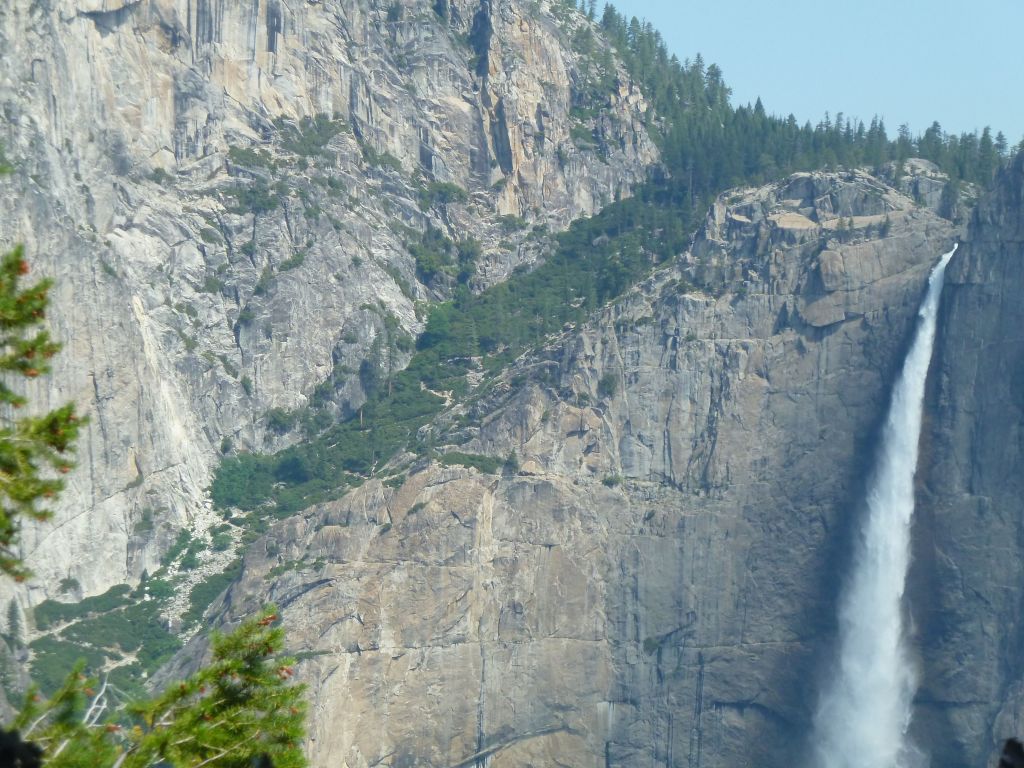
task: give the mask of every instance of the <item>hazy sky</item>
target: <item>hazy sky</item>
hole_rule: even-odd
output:
[[[646,18],[661,32],[670,50],[684,60],[700,52],[707,63],[718,63],[733,91],[733,104],[748,103],[760,95],[767,111],[817,122],[827,110],[868,121],[878,113],[892,137],[901,123],[908,123],[916,136],[937,119],[946,131],[959,133],[989,126],[1004,132],[1012,145],[1024,138],[1024,0],[864,0],[843,3],[818,0],[616,0],[612,3],[625,15]]]

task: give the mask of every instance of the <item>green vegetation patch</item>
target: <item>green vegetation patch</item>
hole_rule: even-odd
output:
[[[247,184],[239,184],[224,190],[226,208],[233,213],[240,214],[250,213],[257,215],[275,210],[279,205],[282,198],[287,196],[287,189],[279,182],[273,185],[261,179],[256,179]]]
[[[192,534],[187,530],[183,528],[178,534],[174,542],[161,559],[161,565],[166,567],[172,563],[183,553],[188,549],[192,542]]]
[[[414,373],[403,372],[394,377],[390,390],[364,406],[362,424],[358,417],[331,427],[309,442],[291,447],[273,455],[244,454],[225,459],[219,467],[211,489],[212,500],[219,506],[253,510],[269,502],[275,515],[280,516],[300,510],[313,503],[335,497],[370,474],[378,463],[389,458],[412,438],[418,428],[441,409],[444,400],[421,389]]]
[[[229,161],[240,167],[248,169],[252,169],[256,168],[268,170],[272,170],[276,169],[276,165],[268,151],[261,149],[249,147],[240,147],[234,146],[229,148],[228,155]]]
[[[281,147],[286,151],[305,157],[324,156],[329,154],[326,148],[332,138],[348,128],[347,124],[340,120],[333,120],[325,114],[321,114],[314,117],[305,117],[297,124],[286,122],[282,119],[278,119],[275,124],[281,132]]]
[[[468,199],[468,194],[466,190],[452,182],[430,182],[419,190],[418,201],[421,210],[426,211],[437,204],[446,205],[454,203],[465,203]]]
[[[51,600],[45,600],[34,608],[35,625],[39,631],[45,630],[57,624],[82,618],[92,614],[106,612],[128,604],[131,599],[131,587],[123,584],[112,587],[106,592],[100,595],[89,597],[77,603],[64,603]]]
[[[304,263],[306,256],[305,252],[299,251],[292,256],[282,261],[279,267],[281,271],[286,271],[299,268]]]
[[[67,677],[68,670],[72,668],[77,660],[84,659],[88,669],[99,669],[106,663],[107,657],[103,652],[92,648],[83,648],[76,644],[48,636],[33,641],[30,646],[33,656],[30,668],[31,679],[46,694],[51,694],[57,690]]]
[[[404,170],[401,162],[398,158],[386,151],[380,152],[368,143],[360,139],[359,142],[362,153],[365,160],[370,166],[377,168],[390,169],[400,173]]]
[[[267,504],[276,517],[338,495],[359,482],[401,449],[413,444],[417,430],[441,410],[445,401],[433,392],[450,392],[457,398],[468,394],[467,374],[474,358],[482,358],[486,369],[493,373],[571,322],[579,322],[686,246],[689,234],[674,212],[629,200],[614,204],[592,219],[578,221],[557,239],[557,249],[547,262],[532,272],[519,270],[510,280],[476,295],[460,285],[453,300],[433,306],[408,367],[401,371],[388,371],[379,379],[380,366],[364,365],[362,373],[370,398],[357,415],[275,455],[244,454],[225,458],[218,468],[211,490],[216,506],[254,510]],[[451,242],[441,235],[427,240],[431,247],[448,249]],[[295,427],[297,417],[286,412],[281,414],[281,426]]]
[[[161,599],[144,600],[142,588],[131,594],[128,585],[118,585],[103,595],[87,599],[76,605],[79,614],[68,619],[79,619],[58,634],[39,638],[30,644],[33,656],[30,668],[31,678],[49,695],[65,680],[68,671],[79,659],[84,659],[88,672],[97,673],[109,661],[116,661],[134,653],[136,660],[129,669],[123,669],[116,675],[122,687],[139,687],[144,675],[153,672],[181,647],[181,641],[167,630],[160,613]],[[157,594],[169,596],[171,588],[162,589],[156,579],[146,584],[152,587],[149,594],[155,598]],[[45,603],[37,607],[37,627],[39,623],[39,610]]]
[[[456,243],[447,237],[438,229],[429,225],[424,233],[419,234],[408,243],[409,251],[416,261],[417,275],[423,282],[428,282],[440,273],[457,278],[459,282],[466,283],[475,273],[481,250],[479,242],[471,238],[460,241]]]
[[[194,586],[189,597],[189,606],[182,617],[182,625],[188,627],[197,623],[217,597],[240,575],[243,561],[239,558],[230,563],[223,572],[211,575]]]
[[[457,452],[449,452],[439,456],[439,462],[444,465],[448,466],[457,465],[476,469],[485,474],[497,474],[505,462],[490,456]]]

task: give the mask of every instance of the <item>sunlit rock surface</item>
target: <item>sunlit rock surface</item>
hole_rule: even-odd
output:
[[[483,246],[475,284],[484,287],[544,254],[544,228],[555,230],[629,192],[659,161],[643,125],[648,107],[639,92],[619,69],[613,90],[591,104],[582,93],[593,64],[574,51],[569,40],[584,18],[515,0],[487,3],[437,2],[174,0],[15,0],[0,7],[0,97],[4,118],[1,140],[17,171],[0,189],[7,210],[0,224],[4,242],[25,241],[35,271],[56,277],[52,323],[67,347],[38,402],[50,405],[73,398],[92,418],[55,523],[25,533],[25,554],[38,575],[30,599],[38,601],[69,576],[89,595],[152,570],[178,529],[195,523],[221,450],[268,450],[288,441],[265,428],[268,408],[302,408],[325,381],[340,415],[363,402],[357,371],[381,334],[415,334],[422,327],[413,304],[449,295],[453,280],[422,281],[407,244],[429,224],[455,240],[475,237]],[[314,115],[331,122],[325,142],[301,145]],[[459,190],[448,203],[430,197],[431,184]],[[591,133],[579,147],[570,134],[574,126]],[[583,118],[569,114],[580,105],[589,109]]]
[[[812,174],[721,198],[690,251],[599,316],[513,368],[500,386],[466,409],[470,422],[453,412],[433,426],[438,443],[459,442],[458,451],[511,459],[498,475],[413,459],[398,489],[372,481],[343,499],[281,524],[249,551],[243,578],[226,595],[223,612],[234,618],[271,599],[281,606],[292,648],[304,656],[300,676],[310,684],[315,724],[308,746],[315,765],[469,765],[486,755],[493,765],[784,765],[801,753],[816,695],[817,674],[832,641],[837,580],[872,440],[931,266],[954,238],[951,226],[868,176]],[[168,675],[193,662],[199,648],[193,645]],[[855,229],[838,236],[837,226],[852,216]],[[826,302],[829,315],[810,312]]]

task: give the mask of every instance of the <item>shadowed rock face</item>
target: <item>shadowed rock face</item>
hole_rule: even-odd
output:
[[[496,476],[422,460],[412,463],[400,488],[370,482],[347,497],[281,524],[248,553],[243,577],[224,598],[224,618],[232,620],[270,599],[281,605],[292,648],[305,654],[300,676],[310,684],[314,725],[308,748],[314,765],[469,765],[487,755],[490,765],[789,765],[800,754],[814,704],[819,663],[834,633],[834,596],[870,443],[909,334],[928,271],[953,238],[952,226],[867,176],[807,174],[778,185],[722,196],[690,251],[580,330],[572,331],[510,372],[505,383],[432,426],[438,443],[460,443],[459,451],[515,458],[518,468]],[[200,648],[191,646],[167,674],[193,662]],[[854,234],[840,238],[839,217],[855,222]],[[876,236],[888,214],[888,237]]]
[[[1024,497],[1024,301],[1024,166],[1019,160],[999,177],[993,194],[975,209],[966,238],[948,272],[946,297],[929,398],[933,418],[923,442],[920,513],[914,533],[916,546],[910,600],[922,650],[923,682],[918,698],[916,727],[923,743],[934,744],[933,766],[994,766],[1003,740],[1024,730],[1024,615],[1021,608],[1024,579],[1022,504]]]
[[[475,238],[483,245],[476,284],[489,285],[542,255],[544,238],[528,237],[533,224],[557,229],[629,192],[659,160],[643,125],[647,108],[642,96],[621,72],[616,87],[586,114],[592,140],[580,148],[572,141],[570,108],[582,105],[586,65],[567,43],[581,15],[561,22],[527,2],[449,2],[443,19],[432,0],[392,3],[381,0],[11,0],[0,7],[2,142],[18,173],[0,182],[0,242],[25,241],[35,269],[55,277],[53,325],[66,347],[47,391],[33,393],[33,400],[49,406],[72,398],[93,417],[55,524],[26,533],[26,553],[39,578],[25,602],[37,602],[64,577],[73,577],[87,595],[153,571],[179,528],[202,523],[208,485],[225,437],[239,450],[268,450],[288,442],[265,427],[268,408],[301,408],[326,380],[341,414],[365,399],[356,371],[383,335],[420,331],[413,303],[449,295],[455,282],[418,276],[407,243],[429,223],[455,239]],[[305,144],[303,119],[320,115],[334,124],[325,140]],[[455,185],[465,193],[449,203],[430,198],[431,184]]]

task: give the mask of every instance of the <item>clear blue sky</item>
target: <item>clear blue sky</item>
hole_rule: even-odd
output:
[[[827,110],[834,116],[838,110],[868,122],[876,114],[883,118],[890,136],[894,136],[899,125],[907,122],[916,136],[937,119],[946,131],[958,133],[990,126],[1005,133],[1012,146],[1024,137],[1024,0],[857,0],[849,3],[820,0],[619,0],[612,3],[625,15],[648,19],[662,34],[670,51],[685,60],[700,52],[707,63],[718,63],[733,91],[733,105],[752,102],[760,95],[767,111],[817,123]]]

